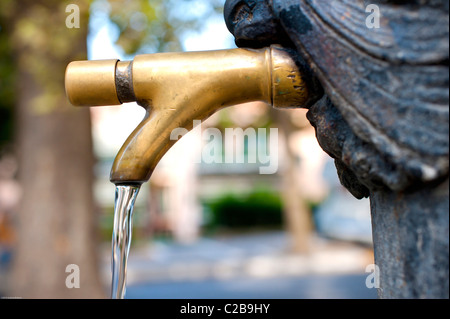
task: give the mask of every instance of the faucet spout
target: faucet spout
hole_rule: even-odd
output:
[[[66,93],[72,104],[81,106],[110,105],[134,101],[146,109],[146,115],[142,121],[126,140],[116,157],[110,175],[110,180],[116,184],[140,184],[148,180],[157,164],[163,156],[176,141],[170,139],[171,134],[176,128],[192,129],[194,120],[204,120],[217,111],[225,107],[252,101],[263,101],[279,108],[304,106],[308,100],[308,88],[297,66],[286,51],[278,47],[273,46],[265,49],[238,49],[196,52],[172,53],[161,53],[136,56],[133,61],[125,62],[115,60],[93,61],[78,61],[70,63],[66,71]]]

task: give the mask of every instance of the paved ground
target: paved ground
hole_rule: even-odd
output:
[[[145,247],[132,247],[128,267],[128,281],[127,298],[178,299],[212,298],[217,299],[240,299],[281,298],[285,299],[300,298],[364,298],[376,298],[376,291],[365,286],[366,275],[365,270],[367,265],[373,263],[373,252],[366,247],[350,243],[332,241],[317,237],[313,237],[311,253],[304,255],[289,253],[289,241],[285,232],[274,232],[269,233],[217,238],[203,238],[190,245],[157,242]],[[105,258],[104,269],[105,283],[110,279],[110,269],[109,258]]]
[[[257,278],[247,277],[231,280],[206,280],[196,281],[136,283],[127,287],[126,299],[373,299],[377,298],[376,290],[366,288],[365,283],[366,275],[310,275],[308,276],[291,276],[287,277]]]

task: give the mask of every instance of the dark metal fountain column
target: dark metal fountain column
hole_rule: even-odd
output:
[[[292,48],[294,57],[305,74],[310,74],[310,87],[315,89],[316,103],[308,109],[308,119],[315,128],[319,144],[333,158],[342,184],[357,198],[370,197],[372,218],[375,259],[381,274],[381,286],[378,291],[381,298],[449,298],[449,292],[449,83],[449,1],[340,0],[228,0],[225,6],[225,19],[228,27],[235,37],[237,46],[261,47],[276,43]],[[379,27],[374,27],[367,19],[379,19]],[[370,16],[375,4],[380,16]]]

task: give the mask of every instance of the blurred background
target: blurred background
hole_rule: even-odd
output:
[[[75,108],[68,103],[64,90],[64,70],[72,60],[116,58],[130,61],[136,54],[172,51],[194,51],[235,48],[233,38],[226,28],[222,14],[224,0],[82,0],[78,1],[42,0],[1,0],[0,8],[0,296],[31,298],[103,298],[109,296],[110,282],[111,236],[113,223],[114,185],[109,182],[109,172],[115,156],[123,142],[144,116],[144,110],[133,102],[119,107]],[[333,162],[320,148],[303,109],[275,111],[263,103],[255,102],[224,109],[202,123],[201,127],[183,137],[159,163],[149,182],[142,186],[135,206],[132,244],[128,266],[127,298],[376,298],[376,290],[366,288],[366,267],[373,262],[369,200],[355,200],[339,183]],[[210,127],[223,133],[226,128],[278,128],[278,149],[269,152],[277,154],[278,168],[275,174],[260,175],[258,163],[211,163],[197,160],[209,140],[201,134]],[[80,288],[66,288],[66,265],[77,264],[80,270]],[[220,153],[241,152],[246,160],[256,150],[245,143],[241,147],[220,141]],[[258,137],[257,145],[269,148],[269,138]],[[75,4],[79,11],[79,21],[74,14],[69,4]]]

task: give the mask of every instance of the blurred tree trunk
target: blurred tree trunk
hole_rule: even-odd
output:
[[[308,253],[310,249],[310,243],[313,228],[310,211],[307,206],[306,201],[302,193],[301,187],[298,181],[298,173],[299,167],[296,155],[289,146],[289,139],[292,134],[299,129],[292,123],[289,112],[271,109],[271,115],[283,135],[285,147],[285,166],[281,174],[282,182],[282,197],[284,209],[284,213],[286,228],[289,233],[291,240],[291,250],[296,253]]]
[[[86,59],[86,42],[88,19],[89,0],[74,1],[80,10],[80,28],[67,28],[66,19],[72,12],[66,12],[66,6],[71,2],[56,0],[2,0],[0,11],[8,20],[4,27],[9,34],[13,47],[17,72],[16,123],[17,150],[20,168],[19,178],[23,192],[22,202],[17,218],[17,239],[10,284],[10,295],[27,298],[95,298],[105,296],[100,282],[96,248],[97,248],[96,220],[94,212],[92,185],[93,177],[93,155],[91,138],[89,109],[76,109],[67,102],[64,90],[64,73],[66,65],[72,60]],[[67,288],[66,283],[67,276],[76,274],[71,270],[66,273],[66,267],[72,263],[79,267],[80,288]],[[72,278],[70,282],[75,283],[76,278]]]

